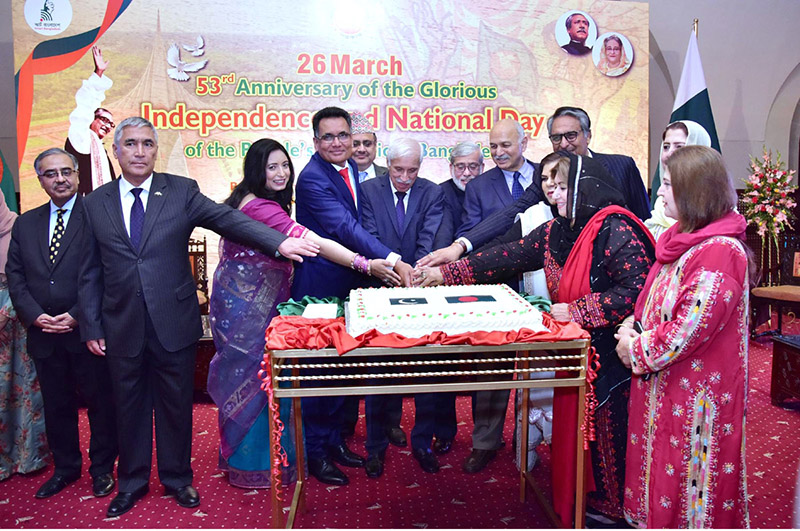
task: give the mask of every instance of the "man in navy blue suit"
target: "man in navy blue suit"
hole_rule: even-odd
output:
[[[347,111],[336,107],[327,107],[316,113],[312,120],[316,152],[299,175],[295,192],[297,221],[320,236],[337,241],[349,249],[369,258],[389,259],[405,285],[411,285],[412,267],[360,225],[362,198],[357,166],[350,158],[352,153],[351,118]],[[364,459],[350,451],[342,440],[341,433],[343,422],[343,397],[302,398],[302,408],[309,472],[321,482],[336,485],[346,485],[350,480],[335,464],[352,467],[364,467]],[[294,281],[292,287],[292,298],[298,300],[307,295],[321,298],[333,296],[346,298],[351,289],[361,286],[362,278],[358,273],[317,256],[296,265]]]
[[[587,113],[582,109],[575,107],[559,107],[548,120],[548,132],[554,151],[562,149],[584,156],[595,158],[617,179],[625,195],[627,208],[643,220],[650,218],[650,205],[648,196],[635,161],[630,157],[622,155],[595,153],[587,148],[591,137],[591,123]],[[465,232],[448,247],[441,248],[421,260],[419,265],[435,266],[457,260],[463,254],[483,245],[492,239],[503,234],[513,225],[516,215],[542,200],[541,188],[534,185],[526,189],[522,197],[511,204],[495,212],[473,228]]]
[[[496,166],[475,178],[466,186],[464,206],[465,212],[461,225],[457,232],[458,237],[471,229],[494,212],[512,203],[523,195],[525,189],[535,182],[536,165],[525,159],[524,155],[528,140],[524,130],[517,120],[504,119],[497,122],[490,132],[489,141],[492,159]]]
[[[465,214],[457,235],[464,234],[495,212],[502,209],[522,197],[526,188],[540,189],[536,174],[536,166],[524,157],[528,139],[522,126],[515,120],[506,119],[496,122],[490,133],[489,142],[491,155],[496,167],[485,172],[466,185],[464,205]],[[476,391],[473,401],[473,420],[472,451],[463,465],[464,472],[475,473],[484,468],[502,445],[502,431],[509,399],[509,390]]]
[[[364,228],[395,252],[400,254],[404,262],[413,263],[433,250],[434,240],[442,220],[444,205],[444,194],[436,184],[417,175],[423,158],[419,142],[409,139],[398,139],[391,144],[387,152],[388,174],[363,182],[362,221]],[[377,479],[383,472],[383,464],[389,441],[386,432],[394,410],[401,406],[402,397],[395,395],[371,395],[366,397],[367,433],[366,447],[368,454],[366,472],[368,477]],[[415,424],[411,434],[412,453],[424,471],[431,473],[439,472],[439,464],[431,449],[436,412],[439,401],[438,393],[423,393],[415,395]]]

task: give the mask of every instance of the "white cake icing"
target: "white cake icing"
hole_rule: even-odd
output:
[[[383,333],[397,333],[409,338],[418,338],[439,330],[449,335],[481,331],[511,331],[526,328],[535,331],[546,331],[539,311],[506,285],[445,286],[418,288],[373,288],[350,290],[350,300],[346,312],[346,325],[348,334],[355,337],[373,329]]]

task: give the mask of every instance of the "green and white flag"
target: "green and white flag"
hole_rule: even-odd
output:
[[[711,147],[721,152],[704,75],[699,53],[696,34],[693,30],[690,34],[689,43],[672,113],[670,119],[670,123],[680,120],[691,120],[702,126],[708,133],[711,139]],[[657,192],[661,182],[659,167],[657,163],[651,187],[651,202],[655,202]]]
[[[14,212],[19,212],[19,208],[18,208],[12,172],[5,159],[5,158],[0,150],[0,161],[2,164],[2,177],[0,177],[0,189],[2,192],[6,203],[10,210]]]

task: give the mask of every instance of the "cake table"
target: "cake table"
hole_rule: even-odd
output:
[[[549,332],[534,332],[525,329],[512,333],[478,333],[467,338],[432,334],[427,338],[408,339],[392,334],[383,334],[373,331],[353,339],[345,331],[344,319],[310,319],[280,316],[274,319],[268,329],[262,376],[272,410],[277,412],[277,400],[290,398],[293,402],[297,463],[298,477],[288,514],[284,517],[281,500],[286,489],[280,480],[280,467],[272,466],[271,510],[273,527],[293,527],[298,510],[303,511],[304,461],[300,397],[382,394],[410,394],[424,392],[458,392],[501,389],[524,389],[548,387],[573,387],[578,389],[577,433],[578,443],[575,459],[577,464],[574,526],[583,529],[585,516],[584,461],[585,404],[592,401],[587,399],[587,375],[592,375],[589,334],[573,323],[557,323],[544,314]],[[532,488],[538,500],[555,525],[568,527],[571,522],[561,522],[543,493],[527,472],[527,452],[523,452],[519,476],[521,502],[525,502],[528,485]],[[280,450],[275,415],[270,415],[270,447],[272,456]],[[532,373],[557,371],[558,377],[547,379],[529,379]],[[523,415],[521,441],[528,440],[528,415]],[[489,367],[500,362],[513,362],[513,368],[495,369]],[[528,411],[528,393],[523,393],[522,411]],[[465,377],[482,375],[482,381],[463,381]],[[401,377],[401,383],[379,383],[388,382]]]

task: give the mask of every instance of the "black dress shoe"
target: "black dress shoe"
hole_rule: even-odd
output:
[[[188,485],[177,489],[173,489],[168,487],[165,488],[165,494],[170,495],[174,495],[178,505],[188,508],[192,508],[197,507],[200,503],[200,499],[199,494],[195,488],[192,485]]]
[[[379,454],[375,454],[368,456],[365,466],[366,474],[368,478],[374,479],[378,478],[383,474],[384,470],[384,465],[385,453],[381,453]]]
[[[390,443],[396,446],[401,447],[407,447],[407,439],[405,434],[403,430],[399,427],[391,427],[386,430],[386,434]]]
[[[451,439],[444,439],[436,438],[433,442],[432,448],[435,454],[442,455],[447,453],[451,451],[454,441]]]
[[[132,492],[118,492],[117,496],[112,501],[107,511],[107,517],[117,517],[129,511],[134,506],[135,502],[142,498],[148,491],[148,486],[146,485]]]
[[[475,449],[473,448],[470,454],[463,464],[462,468],[464,472],[472,474],[483,470],[496,455],[497,451],[495,450],[489,450]]]
[[[353,452],[343,443],[338,446],[331,448],[330,452],[332,460],[340,465],[353,468],[363,468],[365,465],[365,459],[361,456]]]
[[[440,467],[438,461],[433,453],[428,449],[417,448],[413,450],[413,456],[419,463],[424,472],[431,473],[437,473]]]
[[[349,483],[348,477],[329,459],[318,459],[308,458],[308,467],[309,473],[319,481],[326,484],[343,486]]]
[[[115,481],[111,473],[99,475],[93,478],[93,495],[96,497],[104,497],[110,494],[113,490],[115,486]]]
[[[38,490],[35,495],[36,498],[41,499],[48,498],[60,492],[66,487],[79,479],[80,475],[70,476],[66,476],[58,474],[54,474],[51,478],[46,481]]]

